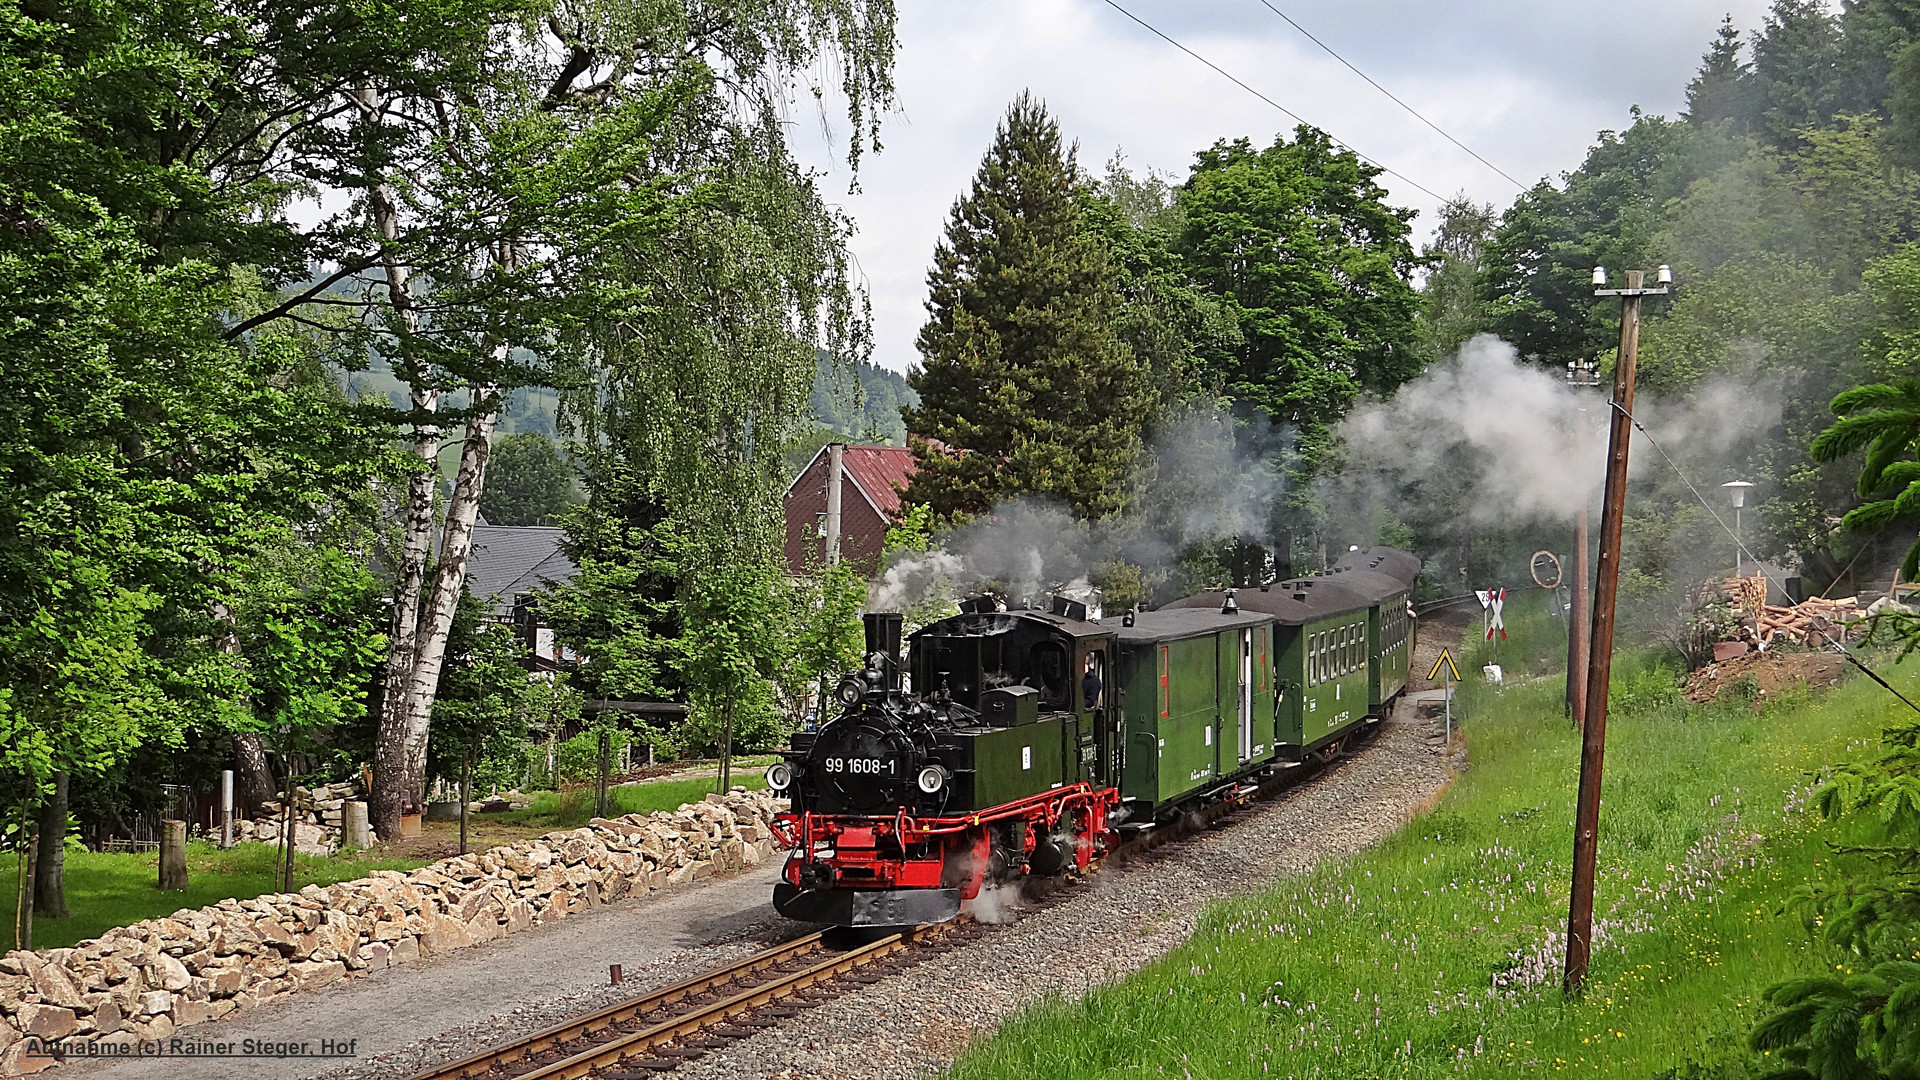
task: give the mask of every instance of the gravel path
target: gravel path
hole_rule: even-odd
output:
[[[767,1031],[690,1063],[670,1074],[676,1080],[732,1080],[808,1078],[908,1078],[944,1067],[973,1038],[992,1029],[1018,1009],[1050,995],[1074,997],[1156,960],[1188,937],[1206,900],[1262,887],[1277,875],[1304,870],[1327,858],[1352,854],[1394,831],[1428,804],[1451,776],[1432,727],[1403,710],[1404,721],[1390,722],[1372,746],[1257,811],[1243,812],[1231,827],[1186,841],[1130,866],[1100,872],[1082,887],[989,933],[984,939],[809,1011],[788,1028]]]

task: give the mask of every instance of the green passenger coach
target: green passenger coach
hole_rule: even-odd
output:
[[[1272,618],[1254,613],[1229,614],[1181,608],[1104,620],[1115,627],[1125,755],[1120,784],[1123,805],[1162,806],[1201,788],[1213,787],[1271,758],[1275,741],[1274,685],[1271,666]]]
[[[1420,566],[1418,558],[1388,548],[1355,549],[1324,573],[1277,582],[1260,588],[1235,591],[1235,604],[1241,611],[1273,617],[1275,744],[1281,758],[1297,760],[1314,753],[1329,753],[1369,721],[1383,718],[1392,700],[1405,689],[1411,661],[1412,627],[1408,603]],[[1162,610],[1224,607],[1227,593],[1214,592],[1181,599]]]

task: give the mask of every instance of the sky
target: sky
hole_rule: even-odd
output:
[[[1136,172],[1149,168],[1183,178],[1194,153],[1220,139],[1248,137],[1263,146],[1296,122],[1127,18],[1105,0],[901,0],[896,109],[883,121],[883,151],[861,161],[858,193],[848,193],[845,111],[795,107],[791,137],[797,154],[823,172],[822,190],[857,222],[852,251],[872,300],[877,363],[900,371],[918,359],[913,340],[925,318],[925,274],[952,205],[966,191],[1006,106],[1025,88],[1043,98],[1085,165],[1098,170],[1118,150]],[[1526,184],[1576,168],[1598,131],[1628,126],[1631,107],[1673,116],[1683,107],[1685,87],[1725,14],[1745,33],[1761,27],[1768,0],[1614,0],[1606,5],[1485,0],[1266,0],[1387,89],[1503,171]],[[1395,205],[1417,209],[1416,239],[1429,236],[1438,199],[1460,193],[1505,209],[1520,189],[1412,116],[1287,24],[1260,0],[1113,0],[1124,8],[1337,139],[1401,175],[1380,178]]]

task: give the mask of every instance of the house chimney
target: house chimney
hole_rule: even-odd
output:
[[[828,566],[835,566],[839,563],[842,514],[842,495],[844,476],[844,444],[836,442],[827,447],[828,455],[827,502],[824,525],[825,559]]]

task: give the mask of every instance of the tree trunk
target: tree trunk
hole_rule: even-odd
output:
[[[260,805],[272,797],[275,785],[262,739],[255,733],[240,732],[233,735],[232,750],[235,761],[237,807],[237,816],[251,818],[257,813]],[[223,628],[215,646],[229,656],[236,666],[243,664],[234,613],[226,604],[216,603],[212,607],[213,618]]]
[[[734,699],[731,695],[726,699],[720,749],[720,761],[718,777],[718,793],[723,794],[730,789],[730,767],[731,745],[734,721]]]
[[[490,451],[490,438],[498,414],[492,410],[474,416],[468,423],[454,489],[446,509],[444,531],[439,556],[437,577],[430,607],[424,612],[419,629],[407,697],[408,710],[407,777],[413,791],[424,791],[428,742],[428,727],[451,624],[464,588],[464,580],[472,548],[472,537]],[[483,398],[492,398],[496,392],[489,387],[479,392]]]
[[[233,752],[236,765],[236,816],[251,819],[257,815],[262,804],[272,798],[276,786],[263,741],[256,733],[236,733],[233,738]]]
[[[603,727],[599,732],[597,743],[596,784],[596,815],[603,818],[607,816],[608,806],[608,788],[610,768],[610,731]]]
[[[41,839],[34,867],[34,907],[50,918],[65,919],[70,914],[64,900],[64,850],[68,824],[70,773],[60,772],[53,777],[53,795],[42,805],[37,832]]]
[[[373,830],[382,837],[399,838],[402,804],[411,803],[417,809],[421,794],[409,768],[416,712],[412,698],[418,641],[420,596],[430,555],[434,501],[438,486],[437,456],[440,427],[432,421],[439,404],[439,389],[428,382],[424,371],[404,370],[395,371],[410,386],[414,433],[413,453],[421,464],[408,481],[405,529],[401,560],[396,575],[385,688],[374,750],[374,787],[368,794]],[[417,328],[418,316],[410,290],[410,268],[388,255],[384,260],[388,301],[398,317],[401,334],[410,336]],[[390,244],[398,238],[400,212],[397,194],[388,185],[378,184],[369,189],[370,209],[381,237]],[[381,104],[371,88],[362,88],[353,95],[365,122],[378,123]],[[424,769],[417,780],[424,784]]]
[[[460,854],[465,855],[468,851],[469,805],[471,798],[471,779],[472,749],[469,745],[463,756],[463,767],[460,785]]]
[[[382,707],[374,749],[374,790],[368,793],[374,830],[383,837],[399,837],[402,806],[410,803],[417,813],[424,799],[430,716],[451,622],[461,595],[496,414],[497,392],[490,387],[475,389],[475,403],[494,406],[468,420],[459,469],[447,508],[433,596],[425,611],[421,611],[421,593],[430,556],[435,494],[438,490],[439,391],[425,366],[412,361],[405,349],[395,374],[410,386],[415,444],[412,449],[421,464],[408,483],[405,540],[395,588],[390,644]],[[410,268],[396,259],[390,247],[384,262],[388,298],[404,338],[418,329],[418,313],[410,289]],[[369,209],[380,236],[391,245],[399,237],[401,212],[398,193],[382,182],[368,189]],[[350,95],[364,123],[381,124],[383,103],[374,89],[361,86]],[[508,347],[502,343],[493,348],[496,365],[508,360]],[[511,270],[511,249],[502,249],[501,262]]]
[[[180,820],[162,820],[159,850],[158,889],[165,891],[185,891],[189,886],[185,854],[187,823]]]
[[[284,860],[282,864],[283,879],[282,892],[293,892],[294,847],[295,841],[294,832],[295,820],[293,803],[295,788],[292,767],[288,764],[282,806],[281,840],[284,847]]]

